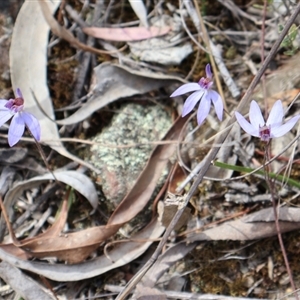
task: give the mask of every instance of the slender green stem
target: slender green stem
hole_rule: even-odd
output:
[[[233,165],[218,161],[216,161],[215,160],[214,165],[223,169],[227,169],[239,172],[248,173],[252,172],[256,169],[248,168],[250,167],[239,166]],[[285,182],[289,185],[300,189],[300,182],[282,175],[273,173],[272,172],[268,172],[269,179],[270,178],[275,179],[279,181]],[[265,171],[261,170],[259,170],[253,174],[257,174],[265,176],[266,175]]]

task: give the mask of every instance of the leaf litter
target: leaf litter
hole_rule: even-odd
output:
[[[164,27],[166,28],[150,27],[149,29],[140,27],[132,28],[133,27],[125,28],[108,28],[88,27],[83,29],[83,32],[96,38],[113,41],[131,41],[147,39],[167,34],[170,30],[170,27]]]
[[[69,147],[62,144],[59,137],[66,136],[76,128],[82,130],[80,138],[84,141],[98,114],[103,117],[107,109],[118,110],[123,101],[143,101],[146,106],[152,101],[164,101],[176,117],[182,106],[181,100],[165,100],[176,88],[176,84],[185,83],[184,75],[197,82],[202,75],[201,70],[207,62],[192,54],[178,67],[180,61],[168,60],[190,40],[184,33],[194,30],[192,23],[182,24],[185,30],[160,27],[157,32],[151,32],[152,14],[141,0],[128,2],[143,27],[133,27],[125,16],[125,23],[116,25],[111,29],[102,19],[95,30],[101,33],[113,32],[116,36],[110,39],[113,51],[107,51],[105,42],[97,41],[91,46],[77,37],[78,30],[83,33],[86,29],[66,23],[61,14],[65,9],[57,2],[40,1],[38,5],[26,0],[19,13],[14,28],[10,52],[10,66],[12,86],[22,88],[28,109],[41,121],[43,147],[49,147],[61,155],[77,163],[71,169],[81,165],[100,174],[99,170],[78,156],[77,147]],[[211,145],[212,137],[222,129],[212,114],[202,129],[195,131],[195,122],[179,118],[174,124],[161,145],[156,146],[135,184],[113,211],[106,211],[101,199],[101,188],[95,187],[91,174],[82,167],[76,170],[54,171],[55,176],[62,185],[54,195],[58,212],[54,222],[49,219],[34,236],[29,237],[29,233],[11,243],[1,216],[1,236],[7,241],[0,245],[1,269],[2,277],[14,290],[25,298],[34,299],[33,295],[26,293],[22,285],[16,286],[13,276],[26,284],[28,278],[16,268],[21,268],[59,282],[74,282],[106,274],[121,272],[125,279],[137,273],[131,262],[143,254],[149,255],[151,247],[161,236],[170,220],[164,222],[162,215],[170,208],[171,216],[180,205],[180,195],[175,195],[171,206],[166,198],[158,218],[154,206],[152,220],[139,218],[150,205],[152,196],[161,173],[177,147],[178,140],[182,140],[194,150],[188,154],[180,152],[185,177],[204,158]],[[183,274],[191,269],[190,255],[210,248],[210,244],[203,243],[212,240],[222,246],[222,241],[240,241],[265,239],[277,235],[271,208],[264,208],[268,203],[253,206],[257,211],[246,216],[251,198],[267,193],[263,180],[255,175],[244,179],[244,192],[248,200],[238,205],[226,198],[227,180],[239,175],[231,170],[212,167],[207,179],[200,184],[198,192],[190,203],[188,217],[177,227],[173,238],[169,240],[168,249],[159,258],[138,286],[137,297],[150,297],[155,295],[164,299],[168,292],[166,285],[158,284],[164,275],[171,282],[172,271]],[[80,64],[80,51],[89,51],[98,55],[99,61],[91,65],[93,72],[93,82],[86,82],[82,99],[76,104],[78,108],[57,114],[48,87],[47,64],[52,43],[60,43],[55,36],[66,40],[70,46],[80,50],[74,50]],[[47,170],[35,162],[30,169],[10,178],[14,185],[3,185],[4,205],[12,224],[21,211],[34,207],[33,215],[46,206],[35,205],[35,199],[46,191],[44,185],[54,180],[51,173],[39,175]],[[279,283],[278,293],[282,290],[278,279],[286,274],[278,269],[276,274],[270,282],[247,266],[240,289],[233,285],[241,270],[228,274],[212,264],[211,282],[219,282],[220,277],[226,282],[220,292],[232,296],[259,295],[263,297]],[[242,163],[252,167],[261,165],[264,161],[251,150],[248,156],[241,151],[255,147],[260,150],[262,146],[248,139],[235,129],[221,148],[218,159],[230,165]],[[221,60],[229,54],[229,42],[220,35],[225,52],[219,55],[217,63],[226,66],[239,89],[245,90],[249,81],[248,65],[253,70],[255,53],[246,52],[247,37],[236,33],[239,38],[233,37],[234,47],[244,54],[248,64],[242,65],[240,56],[235,55],[234,60]],[[279,191],[281,199],[288,206],[279,208],[279,221],[282,233],[299,229],[298,209],[290,207],[290,203],[297,205],[297,194],[287,186]],[[22,141],[22,147],[3,150],[1,163],[14,163],[13,169],[2,171],[3,175],[19,171],[18,162],[33,160],[31,148],[25,148]],[[245,28],[253,30],[252,23],[260,19],[248,8],[239,9],[239,4],[225,4],[221,1],[212,9],[232,11],[234,16],[241,14],[247,17],[242,21]],[[166,12],[170,19],[178,21],[178,12],[187,19],[191,18],[197,27],[196,16],[189,16],[194,10],[177,7],[165,2],[157,11],[158,23]],[[77,210],[78,215],[85,215],[77,229],[68,230],[74,218],[73,211],[84,197],[87,201],[81,202],[87,204],[86,212]],[[154,62],[133,51],[142,45],[132,41],[142,37],[154,56]],[[192,270],[190,275],[184,276],[186,282],[190,281],[193,288],[202,286],[194,280],[198,272]],[[74,203],[67,205],[68,185],[76,190]],[[85,18],[87,10],[93,10],[92,5],[78,9],[78,4],[73,7],[79,11],[79,18]],[[182,174],[174,177],[171,189],[173,193],[182,180]],[[225,90],[229,108],[235,110],[235,100]],[[167,48],[170,57],[158,58],[159,48]],[[117,5],[105,7],[107,16],[121,8]],[[268,104],[272,105],[272,94],[277,96],[278,89],[269,88]],[[299,172],[298,164],[292,164],[292,177],[297,180]],[[283,89],[295,90],[295,76],[291,79]],[[131,223],[135,218],[140,225],[126,232],[126,225]],[[45,290],[37,285],[32,285],[32,291],[39,295]],[[265,290],[254,286],[254,279],[264,282]],[[275,171],[284,169],[283,160],[278,160]],[[243,195],[231,183],[229,192]],[[266,258],[258,254],[257,260],[251,261],[255,265]],[[175,42],[169,34],[180,32]],[[280,143],[276,143],[276,150],[279,155],[289,155],[280,153]],[[211,28],[209,34],[214,37],[219,34]],[[217,293],[212,285],[211,290],[201,289],[206,292]],[[187,141],[182,136],[187,134],[193,136]],[[152,45],[150,37],[157,40],[156,46]],[[273,78],[267,75],[268,88]],[[202,273],[202,282],[206,281],[207,275]],[[51,158],[51,167],[57,168]],[[282,16],[277,14],[278,21],[282,21]],[[88,287],[90,294],[95,286]],[[276,256],[270,254],[271,259],[276,260]],[[196,291],[192,289],[184,291],[192,293]],[[81,296],[88,295],[82,290]],[[278,53],[278,63],[282,54]],[[236,69],[235,65],[241,65],[240,69]],[[52,32],[49,39],[49,26]],[[127,31],[131,31],[129,40]],[[104,34],[99,38],[108,38]],[[291,133],[290,141],[295,134]],[[125,51],[120,53],[120,47]],[[189,132],[183,133],[183,128]]]

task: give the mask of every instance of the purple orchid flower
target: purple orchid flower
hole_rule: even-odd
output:
[[[223,116],[223,103],[221,98],[219,94],[215,91],[210,89],[213,85],[211,68],[210,69],[210,64],[206,64],[206,78],[202,77],[198,83],[188,83],[183,85],[173,92],[170,97],[175,97],[183,94],[188,92],[195,91],[187,98],[183,107],[182,118],[192,111],[196,104],[200,101],[197,113],[197,119],[198,125],[202,124],[208,115],[211,107],[211,102],[213,102],[218,119],[221,121]]]
[[[284,113],[283,106],[281,100],[277,100],[274,104],[270,112],[267,122],[265,122],[258,104],[256,101],[252,100],[250,107],[249,115],[250,123],[239,113],[235,112],[236,119],[245,132],[253,136],[258,137],[265,142],[269,142],[270,139],[280,137],[282,136],[292,129],[300,117],[300,115],[295,116],[286,122],[287,123],[282,124]]]
[[[17,89],[15,94],[16,98],[8,100],[0,99],[0,126],[7,122],[11,117],[12,119],[8,133],[8,142],[11,147],[15,145],[21,138],[24,132],[26,126],[36,140],[39,141],[41,132],[39,121],[31,114],[25,111],[24,110],[24,100],[20,89]]]

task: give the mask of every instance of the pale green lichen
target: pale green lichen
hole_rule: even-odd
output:
[[[121,201],[133,185],[146,164],[155,145],[147,144],[148,142],[161,140],[171,126],[171,117],[163,107],[159,105],[142,105],[131,103],[127,103],[122,106],[119,113],[114,116],[110,125],[106,128],[98,135],[94,137],[93,141],[97,143],[115,145],[119,146],[137,144],[129,148],[108,147],[97,145],[92,145],[90,157],[88,157],[89,162],[101,171],[100,176],[100,184],[105,197],[116,205]]]

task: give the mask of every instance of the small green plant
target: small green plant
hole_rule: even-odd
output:
[[[295,41],[298,32],[298,28],[294,23],[290,28],[288,33],[283,40],[281,44],[281,46],[287,49],[284,53],[285,55],[289,55],[290,56],[294,55],[298,48],[298,46],[295,46],[293,42]],[[279,34],[283,29],[283,25],[280,24],[279,27]]]

